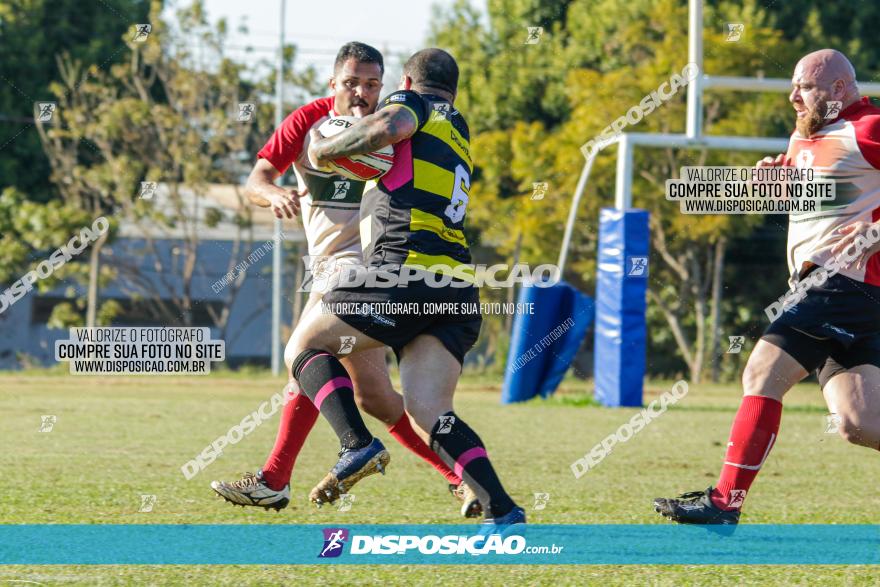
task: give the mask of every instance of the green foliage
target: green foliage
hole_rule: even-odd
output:
[[[489,0],[486,20],[467,1],[459,0],[432,26],[430,43],[449,49],[459,60],[461,79],[456,105],[470,121],[476,166],[469,210],[470,231],[478,262],[489,262],[487,250],[509,263],[518,239],[522,238],[521,261],[533,263],[552,262],[557,256],[572,195],[585,161],[579,148],[685,66],[687,59],[687,3],[681,0],[586,0],[575,2],[528,0]],[[634,205],[651,211],[654,243],[650,287],[654,296],[648,314],[654,372],[669,373],[687,371],[680,346],[672,337],[669,320],[676,317],[690,345],[698,345],[710,330],[705,288],[716,245],[723,238],[733,259],[760,256],[760,270],[782,276],[757,284],[741,279],[739,267],[727,265],[721,329],[726,350],[726,334],[742,334],[762,316],[762,307],[784,289],[784,219],[749,216],[683,216],[662,197],[665,179],[677,177],[683,165],[750,165],[765,153],[706,152],[666,149],[640,149],[635,152]],[[873,41],[861,19],[871,22],[880,15],[880,7],[847,6],[848,21],[834,16],[838,5],[810,1],[810,10],[802,14],[800,4],[769,7],[755,0],[708,2],[704,10],[704,71],[713,75],[789,77],[799,55],[845,38],[857,67],[876,67],[877,60],[855,55],[857,49]],[[793,122],[786,95],[708,91],[704,98],[704,130],[709,135],[788,136]],[[615,160],[613,147],[597,157],[578,215],[565,278],[589,293],[594,287],[598,209],[613,204]],[[626,130],[630,132],[683,133],[685,124],[685,89]],[[726,22],[745,23],[745,36],[740,43],[727,42]],[[545,31],[538,44],[525,44],[528,26],[542,26]],[[532,200],[532,183],[546,182],[550,185],[544,199]],[[725,356],[723,371],[732,372],[737,356]],[[758,228],[766,236],[758,240],[749,239]],[[657,254],[661,235],[667,257]]]
[[[115,300],[111,299],[102,303],[97,313],[97,325],[102,326],[108,326],[112,324],[114,318],[118,316],[122,311],[123,309],[120,303]]]
[[[153,1],[148,19],[153,28],[145,42],[133,42],[129,30],[118,38],[127,59],[105,67],[64,54],[58,61],[58,81],[50,85],[59,106],[53,125],[38,125],[43,145],[52,162],[51,178],[66,202],[83,209],[120,218],[144,240],[144,254],[152,255],[155,272],[174,275],[160,293],[139,279],[137,264],[119,265],[142,292],[154,313],[172,322],[190,319],[193,305],[191,281],[207,270],[198,260],[200,227],[214,228],[224,220],[224,214],[205,198],[209,183],[237,184],[249,170],[252,156],[272,130],[271,105],[262,100],[263,92],[273,89],[274,79],[249,80],[249,64],[234,61],[226,55],[228,28],[226,22],[209,23],[201,0],[175,10],[175,22],[162,16],[163,3]],[[155,253],[154,234],[171,229],[179,231],[181,262],[166,262]],[[295,50],[290,46],[284,51],[289,70],[286,81],[308,91],[314,89],[314,71],[294,71]],[[240,208],[233,215],[237,232],[229,238],[239,241],[249,238],[252,214],[239,193]],[[140,182],[157,182],[163,185],[163,205],[139,198]],[[120,308],[93,304],[95,322],[110,320]],[[239,121],[240,103],[257,103],[255,120]],[[78,304],[59,309],[56,322],[68,323]],[[232,305],[238,285],[226,289],[224,303]],[[216,326],[224,328],[228,312],[215,315]],[[242,247],[231,247],[241,255]],[[230,269],[239,259],[231,259]]]
[[[797,55],[827,47],[834,48],[846,53],[856,69],[859,79],[865,81],[874,80],[880,71],[880,47],[876,42],[876,32],[880,27],[880,4],[868,1],[850,2],[829,2],[821,0],[799,0],[795,2],[775,2],[766,11],[774,27],[781,31],[786,41]],[[778,72],[767,72],[771,77],[790,77],[792,64],[777,58],[781,65]],[[736,6],[734,2],[719,2],[721,6]],[[709,0],[714,4],[718,0]]]
[[[78,0],[1,0],[0,5],[0,137],[0,183],[0,187],[15,186],[35,200],[45,201],[57,194],[48,180],[50,168],[33,125],[34,102],[51,100],[50,83],[58,79],[57,56],[65,52],[86,63],[107,64],[123,60],[127,55],[120,37],[134,24],[147,22],[149,0],[103,0],[99,2],[85,2]]]
[[[65,245],[84,227],[90,227],[94,219],[88,212],[72,204],[54,201],[43,204],[26,200],[23,194],[15,188],[7,188],[0,195],[0,283],[8,284],[18,279],[48,257],[52,252]],[[85,252],[57,269],[49,278],[38,281],[36,285],[40,291],[47,291],[65,280],[70,279],[84,283],[87,276],[87,267],[83,264]],[[104,270],[104,278],[111,275],[110,270]]]
[[[6,188],[0,195],[0,283],[8,283],[15,280],[22,271],[28,256],[29,250],[16,226],[17,210],[24,198],[23,194],[14,188]]]
[[[48,328],[63,329],[67,329],[75,327],[83,327],[85,324],[81,311],[85,308],[83,304],[78,304],[75,302],[65,302],[55,305],[47,322]],[[77,304],[84,307],[77,308]]]
[[[204,222],[205,226],[209,228],[213,228],[217,226],[223,219],[223,213],[219,209],[215,208],[210,208],[205,211],[205,215]]]

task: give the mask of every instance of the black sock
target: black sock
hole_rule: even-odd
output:
[[[343,448],[361,448],[370,444],[373,438],[364,423],[355,403],[351,379],[340,361],[327,352],[309,349],[300,354],[294,362],[292,371],[301,388],[328,421],[338,437]]]
[[[451,411],[441,416],[431,431],[431,447],[454,472],[463,478],[476,493],[483,507],[486,517],[499,517],[508,513],[515,507],[515,503],[505,491],[487,456],[483,443],[477,434],[464,422]]]

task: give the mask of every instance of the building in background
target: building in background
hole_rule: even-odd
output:
[[[198,197],[190,190],[182,190],[180,201],[186,210],[192,210],[192,223],[170,227],[160,223],[122,221],[113,241],[103,248],[101,263],[116,270],[117,278],[99,289],[99,303],[114,299],[122,308],[112,322],[112,326],[182,326],[186,325],[211,327],[212,337],[226,340],[226,364],[233,367],[245,364],[270,365],[272,240],[274,233],[274,216],[267,209],[249,208],[252,214],[250,226],[243,222],[241,215],[245,205],[240,187],[232,185],[208,185]],[[69,338],[68,330],[48,327],[49,316],[58,304],[85,297],[85,287],[70,281],[43,293],[34,289],[0,314],[0,369],[14,369],[33,364],[47,366],[55,363],[54,341]],[[296,290],[301,279],[301,257],[305,250],[305,236],[299,221],[284,221],[284,284],[282,290],[282,341],[289,337],[293,316],[302,305]],[[157,184],[152,204],[159,211],[172,205],[166,184]],[[182,300],[187,287],[183,276],[192,258],[188,315]]]

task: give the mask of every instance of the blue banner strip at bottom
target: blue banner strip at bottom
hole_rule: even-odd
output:
[[[316,525],[0,525],[0,564],[50,565],[69,564],[535,564],[670,564],[695,565],[766,564],[880,564],[880,525],[748,525],[734,526],[618,525],[544,525],[516,526],[501,535],[485,539],[474,535],[479,527],[459,525],[352,525],[332,527]]]

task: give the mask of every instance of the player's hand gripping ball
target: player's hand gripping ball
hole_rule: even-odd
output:
[[[383,176],[393,166],[394,154],[393,147],[389,145],[379,150],[364,154],[346,156],[326,162],[328,169],[319,169],[326,171],[332,171],[353,180],[375,180]],[[345,130],[358,122],[358,118],[351,116],[336,116],[328,119],[319,126],[318,131],[324,138],[331,137]]]

